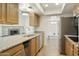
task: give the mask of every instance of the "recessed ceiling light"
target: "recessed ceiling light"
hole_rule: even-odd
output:
[[[45,4],[45,7],[48,7],[48,4]]]
[[[56,5],[59,5],[59,3],[56,3]]]

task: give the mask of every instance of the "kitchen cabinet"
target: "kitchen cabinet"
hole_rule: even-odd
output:
[[[18,8],[19,10],[18,5],[17,3],[0,3],[0,24],[18,24],[18,13],[19,15],[18,10],[19,12]]]
[[[25,52],[24,49],[19,50],[16,54],[12,55],[14,56],[25,56]]]
[[[67,39],[65,39],[65,54],[69,56],[73,56],[74,54],[74,45]]]
[[[35,38],[32,38],[30,42],[29,50],[31,51],[29,51],[31,56],[34,56],[36,54],[35,51],[36,50],[35,46],[36,48],[35,43]]]
[[[25,53],[23,44],[20,44],[7,50],[2,52],[2,54],[8,54],[10,56],[25,56]]]
[[[30,13],[29,14],[29,22],[30,26],[38,27],[39,25],[40,20],[39,22],[40,16],[37,14],[32,12]]]
[[[40,48],[40,46],[39,42],[40,44],[39,37],[38,35],[36,38],[36,44],[35,42],[36,46],[36,54],[38,52]]]
[[[0,3],[0,24],[4,24],[6,21],[6,11],[7,13],[6,8],[6,3]]]
[[[18,4],[16,3],[8,3],[7,6],[7,23],[10,24],[18,24],[18,10],[19,12],[18,8]]]
[[[40,40],[40,36],[42,35],[39,35],[23,43],[24,44],[24,48],[26,56],[33,56],[37,54],[42,47],[43,45],[43,41],[42,36]],[[41,34],[41,33],[40,32],[40,34]]]
[[[39,51],[42,48],[43,45],[42,44],[44,43],[42,41],[43,41],[43,39],[40,39],[40,37],[41,35],[37,35],[37,36],[31,37],[31,36],[23,36],[26,37],[25,39],[27,39],[28,41],[23,42],[21,44],[18,45],[15,45],[15,46],[8,48],[7,50],[4,50],[3,52],[0,52],[0,56],[5,56],[6,55],[6,56],[35,56]],[[29,38],[27,39],[27,37]],[[40,44],[42,42],[42,44]],[[40,47],[40,45],[42,46]],[[40,40],[42,40],[40,41]],[[35,34],[36,35],[36,34]],[[29,39],[29,40],[28,39]]]
[[[74,56],[78,56],[78,46],[77,48],[74,44]]]

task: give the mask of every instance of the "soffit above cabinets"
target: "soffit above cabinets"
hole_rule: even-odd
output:
[[[23,12],[33,12],[33,10],[29,3],[19,3],[19,10]]]
[[[20,11],[25,13],[34,12],[41,15],[42,14],[40,10],[41,9],[38,9],[36,5],[34,4],[36,3],[19,3],[19,11]]]

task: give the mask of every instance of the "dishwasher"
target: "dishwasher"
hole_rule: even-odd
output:
[[[25,52],[25,55],[28,56],[30,55],[30,51],[29,53],[30,49],[30,41],[27,41],[23,43]]]

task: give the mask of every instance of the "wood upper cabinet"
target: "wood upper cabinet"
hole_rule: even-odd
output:
[[[32,12],[30,13],[29,14],[29,20],[30,26],[38,27],[39,25],[39,21],[40,23],[39,18],[41,17],[37,14]]]
[[[19,15],[18,10],[19,12],[18,8],[18,4],[16,3],[0,3],[0,24],[18,24],[18,13]]]
[[[18,24],[18,10],[19,12],[18,8],[18,4],[16,3],[8,3],[7,6],[7,23],[10,24]]]
[[[6,21],[6,12],[7,14],[6,7],[6,3],[0,3],[0,24],[4,24]]]

